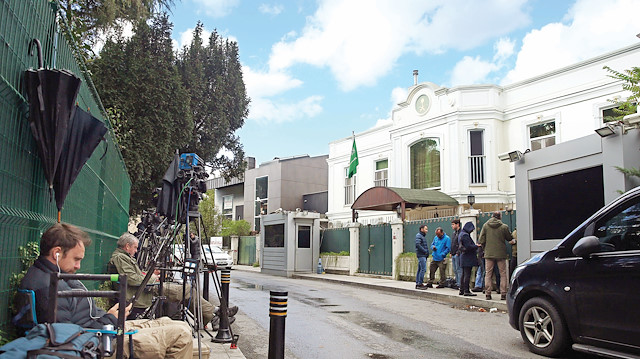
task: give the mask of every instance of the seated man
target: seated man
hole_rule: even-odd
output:
[[[109,266],[113,266],[119,275],[126,275],[128,279],[127,300],[131,299],[144,279],[145,275],[141,270],[133,257],[138,249],[138,238],[127,232],[120,237],[117,243],[118,248],[113,253],[109,262]],[[216,315],[219,309],[201,296],[200,297],[204,325],[213,321],[214,327],[218,319]],[[183,289],[181,284],[166,282],[164,286],[165,293],[169,301],[176,303],[180,303],[182,298]],[[145,292],[140,297],[132,310],[130,317],[135,318],[139,313],[143,313],[151,304],[153,294],[150,292]],[[191,288],[187,283],[186,292],[186,298],[189,303],[189,308],[194,312],[194,301],[190,300],[191,296]],[[231,323],[236,319],[232,317],[237,313],[238,308],[235,306],[228,309],[229,321]],[[152,283],[157,280],[155,274],[149,282]]]
[[[40,244],[40,255],[20,283],[20,289],[34,290],[36,299],[36,315],[39,322],[52,322],[49,310],[49,286],[51,273],[74,273],[80,268],[86,246],[90,245],[91,241],[87,233],[72,225],[57,223],[48,229],[42,236]],[[129,321],[125,322],[125,330],[139,329],[139,332],[133,335],[133,345],[136,358],[193,358],[193,344],[190,326],[185,323],[164,318],[152,321],[148,320]],[[83,327],[100,329],[106,324],[117,325],[118,305],[114,306],[107,312],[97,307],[92,298],[70,297],[72,298],[58,298],[57,309],[57,322],[78,324]],[[81,282],[76,280],[59,280],[58,290],[87,290]],[[129,357],[128,344],[124,345],[125,356]],[[128,315],[130,307],[125,311]]]

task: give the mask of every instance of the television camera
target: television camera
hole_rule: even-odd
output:
[[[180,155],[177,175],[176,173],[177,180],[181,187],[188,185],[187,192],[183,194],[181,204],[185,205],[181,208],[188,208],[189,211],[198,211],[198,203],[202,198],[202,194],[206,192],[206,179],[208,176],[204,168],[204,162],[196,153],[184,153]]]

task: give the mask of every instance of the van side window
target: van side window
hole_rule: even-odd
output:
[[[640,250],[640,196],[624,203],[605,216],[601,218],[596,222],[594,235],[598,238],[603,245],[603,251],[619,251]]]

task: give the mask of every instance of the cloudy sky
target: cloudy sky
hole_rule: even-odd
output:
[[[289,0],[285,1],[225,0],[177,0],[170,17],[174,25],[173,37],[177,48],[189,42],[198,19],[210,33],[213,29],[238,43],[245,82],[251,101],[249,118],[238,133],[248,156],[256,157],[258,164],[278,157],[327,154],[329,142],[362,132],[388,120],[396,103],[406,100],[407,88],[413,84],[412,70],[419,69],[419,80],[447,87],[474,84],[508,84],[636,43],[639,30],[640,0],[482,0]]]

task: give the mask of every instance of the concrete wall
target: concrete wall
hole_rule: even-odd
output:
[[[236,218],[236,207],[239,205],[244,205],[244,191],[243,184],[234,185],[215,189],[215,198],[214,200],[216,208],[222,213],[223,209],[223,197],[229,195],[233,195],[232,218],[234,221]]]
[[[245,219],[254,225],[255,202],[255,188],[256,178],[268,176],[268,194],[267,213],[271,213],[279,209],[290,211],[303,207],[303,194],[325,191],[328,189],[327,182],[327,155],[314,157],[302,156],[285,159],[278,159],[261,164],[260,167],[245,171],[244,195],[245,201],[244,206]]]
[[[282,172],[281,177],[281,203],[280,207],[285,210],[294,210],[298,208],[302,209],[304,205],[302,196],[307,193],[312,193],[328,190],[328,166],[326,161],[329,156],[304,157],[281,161],[281,168]]]

